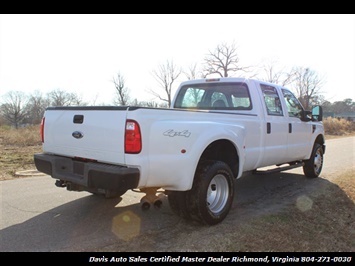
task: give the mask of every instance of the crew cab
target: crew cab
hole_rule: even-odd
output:
[[[298,100],[290,90],[279,85],[253,79],[241,78],[218,78],[189,80],[181,83],[169,108],[151,108],[132,106],[90,106],[48,107],[44,114],[41,125],[41,134],[43,145],[43,152],[34,155],[35,164],[38,170],[49,175],[56,180],[56,185],[71,191],[85,191],[95,194],[102,194],[107,197],[122,196],[129,190],[146,193],[142,200],[142,207],[147,209],[151,205],[160,206],[162,195],[167,197],[170,206],[177,215],[189,220],[195,220],[203,224],[212,225],[222,222],[230,211],[234,196],[235,180],[247,173],[265,173],[262,168],[272,166],[271,171],[282,171],[297,167],[303,167],[304,175],[310,178],[317,178],[322,170],[325,148],[324,128],[322,122],[322,106],[314,106],[311,111],[305,110]]]

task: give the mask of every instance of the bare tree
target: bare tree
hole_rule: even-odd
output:
[[[3,104],[2,102],[1,109],[1,113],[4,118],[12,125],[17,129],[24,120],[26,116],[26,109],[25,109],[27,98],[25,94],[23,92],[19,91],[9,91],[4,97],[5,100]]]
[[[152,108],[158,108],[159,106],[160,105],[156,102],[154,101],[141,101],[140,103],[140,107],[141,106]]]
[[[40,123],[43,116],[45,110],[49,105],[49,101],[48,99],[43,97],[41,92],[37,91],[35,91],[29,98],[26,107],[26,121],[31,124],[38,124]]]
[[[71,100],[69,105],[78,106],[86,106],[87,104],[87,102],[84,102],[82,98],[82,97],[75,93],[68,93],[68,96],[69,94]]]
[[[82,101],[81,97],[80,97],[75,93],[69,93],[63,90],[57,89],[52,91],[47,94],[47,97],[51,106],[68,106],[75,105],[77,106],[82,105],[86,105],[86,103]]]
[[[226,43],[219,44],[216,48],[214,52],[209,51],[209,53],[204,59],[204,77],[211,75],[216,74],[221,77],[227,77],[234,74],[239,71],[247,72],[250,67],[242,67],[239,63],[239,57],[238,57],[236,44],[233,42],[230,46]]]
[[[320,93],[321,88],[324,82],[324,79],[320,77],[317,73],[309,68],[299,67],[295,67],[295,77],[293,85],[296,92],[298,98],[304,107],[307,111],[313,103],[317,103],[317,99]]]
[[[159,93],[153,90],[148,91],[156,97],[161,100],[165,102],[169,106],[170,106],[172,98],[172,88],[173,84],[180,75],[182,73],[182,69],[177,67],[173,62],[172,59],[171,61],[167,61],[165,66],[162,64],[158,66],[158,70],[153,70],[153,75],[159,84],[163,89],[165,95],[163,96]]]
[[[125,87],[125,80],[122,74],[120,73],[118,73],[116,77],[113,78],[113,82],[115,86],[117,98],[114,101],[115,104],[125,106],[123,105],[128,105],[129,99],[129,91],[127,87]]]
[[[204,78],[204,76],[203,72],[198,70],[197,63],[191,65],[186,69],[188,70],[183,71],[183,72],[188,80],[191,80],[200,78]]]
[[[154,101],[139,101],[136,99],[134,99],[131,103],[131,105],[136,106],[152,108],[166,107],[166,103],[160,104]]]
[[[263,64],[262,64],[261,68],[263,72],[264,76],[261,76],[260,79],[268,82],[278,84],[282,86],[286,86],[292,83],[295,77],[295,70],[293,67],[290,71],[285,70],[285,67],[278,67],[278,65],[277,60],[269,60],[269,61]]]

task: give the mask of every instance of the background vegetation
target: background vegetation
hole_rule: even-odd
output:
[[[355,133],[355,122],[347,120],[342,118],[338,118],[326,117],[323,121],[324,126],[326,135],[332,135],[339,136],[353,134],[354,131]]]
[[[151,101],[144,101],[137,99],[131,99],[131,90],[127,87],[123,72],[119,71],[112,79],[112,90],[115,96],[110,103],[104,103],[100,105],[128,105],[154,107],[165,107],[170,106],[173,97],[172,92],[179,78],[186,80],[211,77],[239,77],[254,78],[268,82],[279,84],[292,90],[304,107],[309,110],[312,105],[319,104],[323,106],[323,111],[327,116],[338,117],[354,117],[355,109],[355,104],[350,97],[341,101],[331,102],[322,95],[322,88],[327,78],[320,76],[316,71],[304,66],[282,67],[278,66],[277,62],[265,62],[257,66],[249,66],[241,64],[239,58],[236,44],[234,42],[230,44],[224,43],[219,44],[214,50],[209,50],[206,55],[201,61],[189,66],[180,67],[175,64],[173,60],[167,60],[165,64],[158,65],[156,69],[152,71],[152,76],[158,85],[155,89],[147,91],[157,100]],[[11,91],[0,98],[0,125],[10,125],[16,128],[26,125],[34,125],[39,124],[45,109],[49,106],[65,106],[90,105],[74,92],[67,92],[58,88],[44,94],[38,90],[29,95],[21,91]]]

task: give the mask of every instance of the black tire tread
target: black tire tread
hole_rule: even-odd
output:
[[[318,172],[320,173],[315,173],[314,168],[314,161],[315,155],[318,149],[321,149],[322,157],[323,155],[323,149],[321,144],[317,143],[314,144],[314,145],[310,159],[304,161],[303,171],[306,177],[311,178],[317,178],[320,174],[321,171]]]

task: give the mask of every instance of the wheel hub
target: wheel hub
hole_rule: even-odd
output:
[[[211,180],[207,193],[207,204],[211,212],[216,213],[222,211],[227,201],[229,194],[229,189],[227,180],[224,175],[220,174],[218,174]]]

